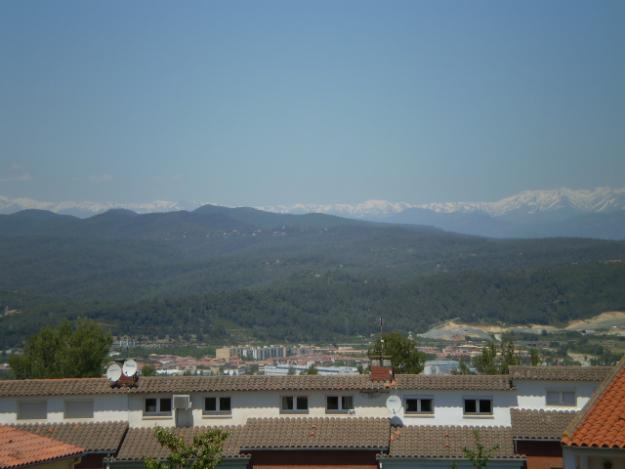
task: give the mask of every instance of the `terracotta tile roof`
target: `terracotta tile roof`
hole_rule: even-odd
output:
[[[86,453],[96,453],[113,454],[117,451],[128,428],[128,422],[105,422],[103,423],[73,423],[39,424],[13,425],[13,427],[25,431],[57,440],[69,444],[84,448]]]
[[[432,426],[418,426],[395,427],[391,432],[391,441],[389,455],[380,456],[381,459],[388,458],[454,459],[465,459],[464,448],[475,449],[475,430],[479,433],[480,441],[486,449],[498,447],[490,459],[521,459],[521,455],[515,454],[511,427],[505,427]]]
[[[155,437],[153,428],[130,428],[127,433],[117,454],[112,460],[142,460],[149,457],[157,459],[164,459],[170,454],[169,450],[161,446]],[[233,427],[203,427],[175,428],[171,429],[188,443],[192,443],[193,437],[207,430],[219,428],[229,433],[224,443],[223,450],[223,458],[232,458],[247,457],[247,455],[241,455],[239,450],[243,427]]]
[[[566,427],[578,413],[574,411],[553,411],[535,410],[511,409],[512,431],[514,440],[538,440],[542,441],[549,440],[559,441]]]
[[[75,457],[83,453],[83,448],[58,441],[50,438],[44,437],[9,426],[0,426],[0,468],[4,469],[21,467],[39,463],[43,463],[55,460]]]
[[[530,366],[510,366],[510,374],[513,379],[554,381],[578,381],[601,382],[609,375],[613,367],[607,366],[538,366],[534,367]]]
[[[0,380],[0,396],[48,396],[71,395],[102,394],[119,393],[125,392],[121,389],[112,389],[105,378],[69,378],[67,379],[39,379],[17,380]]]
[[[565,430],[562,440],[562,444],[573,446],[625,449],[625,355],[619,363],[594,394],[590,401],[578,415],[573,419]]]
[[[388,367],[378,366],[371,366],[370,371],[370,379],[373,381],[391,381],[393,378],[393,372],[392,368]]]
[[[429,390],[510,390],[513,388],[509,375],[443,375],[401,374],[395,376],[397,388],[402,389]]]
[[[389,419],[373,418],[295,418],[274,418],[248,419],[245,429],[244,437],[241,443],[243,450],[296,449],[359,449],[384,450],[388,448],[390,427]]]
[[[395,376],[394,382],[372,381],[368,375],[344,375],[332,376],[310,375],[278,376],[251,375],[245,376],[217,376],[207,377],[197,376],[153,377],[141,377],[135,388],[114,388],[103,378],[34,379],[30,380],[0,380],[0,397],[83,395],[110,394],[128,394],[214,392],[243,391],[290,391],[323,390],[383,391],[391,387],[403,389],[445,390],[464,389],[495,390],[508,390],[512,388],[508,375],[463,375],[435,376],[406,374]]]

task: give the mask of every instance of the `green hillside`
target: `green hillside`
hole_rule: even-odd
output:
[[[139,215],[130,211],[114,210],[85,220],[38,211],[27,211],[0,217],[0,307],[20,311],[0,319],[0,348],[16,344],[41,325],[67,316],[88,315],[109,324],[114,332],[129,331],[136,335],[200,335],[209,340],[226,340],[234,333],[267,340],[329,340],[373,331],[376,317],[384,315],[388,326],[419,331],[444,318],[459,317],[465,320],[554,322],[593,315],[607,309],[625,309],[625,242],[576,239],[498,240],[453,234],[427,227],[365,223],[324,215],[280,215],[252,209],[205,206],[191,212]]]

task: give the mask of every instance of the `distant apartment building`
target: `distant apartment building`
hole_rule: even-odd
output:
[[[297,375],[304,374],[309,371],[312,364],[306,365],[284,364],[279,364],[275,365],[268,365],[263,367],[262,370],[265,375],[272,376]],[[357,368],[344,366],[315,366],[315,369],[319,375],[327,376],[334,375],[356,375],[359,373]]]
[[[231,359],[239,357],[238,356],[238,348],[236,347],[221,347],[216,349],[216,358],[218,359],[222,359],[228,361]]]
[[[247,360],[251,360],[260,361],[274,358],[278,359],[287,357],[287,348],[284,346],[272,346],[254,346],[232,347],[222,347],[216,349],[216,358],[228,361],[235,358],[239,358]]]

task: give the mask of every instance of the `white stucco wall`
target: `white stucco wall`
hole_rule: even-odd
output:
[[[95,422],[128,421],[128,396],[124,395],[101,395],[99,396],[64,396],[60,397],[56,396],[46,398],[0,398],[0,423],[47,423],[74,422]],[[94,418],[67,419],[64,416],[65,404],[66,400],[94,400]],[[42,401],[47,400],[47,419],[38,419],[18,420],[17,415],[18,403],[28,401]]]
[[[194,425],[243,425],[249,417],[316,417],[331,416],[340,418],[359,417],[390,417],[384,403],[390,394],[397,394],[404,404],[406,397],[433,398],[434,414],[430,416],[405,415],[403,407],[398,413],[405,425],[470,425],[474,426],[511,425],[510,408],[535,409],[580,409],[587,403],[596,387],[597,383],[515,380],[515,391],[425,391],[393,390],[375,393],[318,391],[312,392],[241,392],[206,394],[191,394],[192,410],[187,412],[186,423]],[[136,395],[123,395],[77,396],[47,397],[48,418],[41,422],[84,421],[128,421],[131,427],[175,426],[175,410],[171,416],[163,417],[143,416],[144,398],[149,397],[172,397],[172,394]],[[94,399],[94,419],[64,419],[65,399]],[[353,413],[339,414],[327,414],[325,408],[327,395],[353,395],[355,409]],[[493,416],[467,416],[463,414],[464,398],[491,398],[493,402]],[[230,415],[202,415],[204,400],[208,396],[227,396],[231,398],[232,411]],[[284,414],[280,412],[281,396],[286,395],[308,395],[309,412],[305,413]],[[546,406],[546,390],[575,390],[577,407]],[[17,420],[17,402],[26,399],[0,398],[0,423],[35,423],[39,420]],[[30,398],[39,401],[43,398]]]
[[[589,382],[565,381],[548,381],[520,380],[516,379],[514,383],[517,391],[518,401],[518,407],[522,409],[540,409],[563,410],[581,410],[590,399],[594,391],[597,387],[599,383]],[[547,391],[575,391],[576,395],[576,406],[547,406],[546,401],[546,397]]]
[[[564,469],[605,469],[604,463],[608,462],[611,463],[611,469],[625,469],[625,450],[592,448],[564,447],[563,451]]]
[[[195,426],[243,425],[250,417],[262,418],[286,416],[295,418],[300,417],[324,417],[328,416],[340,418],[361,417],[390,417],[385,405],[386,400],[391,393],[375,393],[345,392],[341,393],[316,391],[316,392],[283,393],[275,392],[243,392],[208,394],[191,394],[192,407],[189,423]],[[402,408],[399,413],[406,425],[472,425],[476,426],[511,425],[510,408],[516,406],[516,395],[512,392],[484,392],[438,391],[434,393],[402,392],[396,393],[402,400],[406,397],[430,397],[434,399],[434,415],[425,417],[405,416]],[[132,395],[129,399],[129,425],[135,427],[175,426],[175,416],[143,416],[144,398],[149,397],[172,397],[166,394],[155,394],[148,396]],[[464,398],[493,398],[493,416],[463,416]],[[204,398],[210,396],[227,396],[231,398],[232,411],[230,415],[203,415]],[[353,395],[355,408],[353,413],[326,413],[326,395]],[[288,394],[308,396],[309,411],[305,413],[280,413],[281,396]]]

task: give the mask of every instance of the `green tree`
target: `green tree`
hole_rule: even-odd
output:
[[[478,371],[483,374],[508,374],[510,366],[519,364],[519,360],[515,351],[515,346],[513,341],[509,340],[502,341],[500,348],[500,352],[498,353],[495,341],[491,340],[486,347],[483,348],[481,354],[474,359],[474,364]]]
[[[499,367],[497,361],[497,351],[496,346],[494,341],[490,341],[487,346],[482,349],[481,354],[474,359],[474,364],[476,368],[480,373],[485,374],[499,374]]]
[[[319,373],[318,369],[316,368],[314,364],[312,364],[308,369],[306,372],[307,375],[318,375]]]
[[[396,373],[419,373],[423,371],[425,360],[425,356],[422,352],[418,351],[416,342],[398,332],[389,332],[384,334],[369,348],[369,356],[373,358],[381,355],[390,357],[391,363]]]
[[[484,469],[487,465],[490,459],[499,448],[498,444],[490,448],[487,448],[481,443],[478,429],[473,431],[475,442],[475,449],[465,448],[463,450],[464,455],[471,463],[474,469]]]
[[[538,366],[541,364],[542,360],[538,350],[534,348],[533,347],[530,351],[530,361],[532,366]]]
[[[161,427],[156,427],[154,431],[155,436],[161,446],[169,449],[170,454],[164,461],[151,458],[146,459],[144,462],[146,469],[216,469],[222,459],[223,444],[228,435],[228,433],[218,429],[213,430],[209,430],[195,436],[191,445],[186,444],[183,439],[172,431]]]
[[[499,372],[502,374],[509,374],[509,367],[513,365],[518,365],[519,360],[515,352],[515,346],[513,341],[509,340],[510,341],[502,341],[501,348],[501,358],[499,366]]]
[[[470,369],[465,360],[464,357],[461,356],[459,360],[458,368],[457,373],[459,374],[466,375],[471,373]]]
[[[156,376],[156,370],[153,366],[149,365],[144,365],[141,369],[141,376]]]
[[[17,379],[34,378],[89,377],[100,376],[112,342],[111,334],[100,326],[97,322],[80,318],[75,325],[66,320],[56,327],[45,327],[27,340],[22,354],[12,356],[8,359]]]

